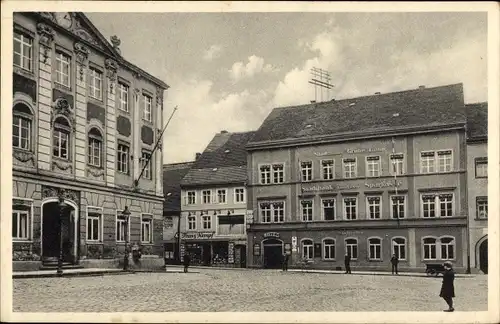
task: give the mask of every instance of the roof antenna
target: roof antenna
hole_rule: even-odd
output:
[[[309,82],[309,83],[314,85],[315,93],[315,98],[314,102],[318,102],[317,97],[318,88],[319,86],[320,94],[320,102],[323,102],[323,93],[325,88],[326,90],[326,98],[329,98],[329,90],[333,88],[335,86],[331,84],[330,83],[331,79],[330,74],[328,71],[318,68],[314,67],[310,70],[313,77],[312,78]]]

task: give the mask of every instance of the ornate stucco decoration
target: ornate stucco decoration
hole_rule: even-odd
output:
[[[55,33],[53,29],[49,26],[43,23],[38,23],[37,26],[37,32],[39,36],[39,41],[42,46],[43,44],[43,63],[46,64],[47,62],[49,50],[51,49],[54,38]]]
[[[83,81],[84,69],[85,65],[86,67],[86,62],[90,53],[89,49],[83,44],[78,42],[77,41],[74,45],[75,55],[76,53],[76,59],[80,66],[79,73],[80,77],[80,81]]]
[[[67,189],[60,188],[49,186],[44,186],[43,184],[42,189],[42,200],[46,198],[55,198],[61,196],[65,199],[71,200],[71,201],[75,202],[77,206],[80,204],[80,192],[78,191]]]
[[[143,79],[142,78],[142,76],[140,72],[134,71],[133,74],[134,79],[139,80]]]
[[[162,148],[162,141],[161,134],[162,130],[161,129],[157,129],[157,134],[156,138],[158,139],[158,148],[161,152]]]
[[[13,149],[13,156],[19,161],[25,163],[31,160],[34,164],[34,153],[30,151],[19,150]]]
[[[53,108],[51,112],[51,126],[55,120],[57,116],[65,116],[69,120],[72,125],[72,129],[74,133],[76,130],[76,120],[73,115],[72,110],[68,102],[65,98],[57,98],[53,104]]]
[[[111,59],[106,59],[105,62],[106,73],[108,78],[110,79],[110,93],[113,94],[113,89],[115,81],[116,83],[118,65],[117,62]]]
[[[121,55],[121,51],[119,47],[121,43],[121,41],[116,35],[112,35],[114,36],[111,36],[110,40],[114,49],[117,53]]]
[[[54,21],[54,16],[52,12],[38,12],[41,16],[48,19],[52,21]]]
[[[96,177],[100,177],[104,175],[104,170],[100,168],[89,166],[87,166],[87,170],[92,176]]]
[[[101,49],[103,48],[101,43],[97,40],[95,38],[90,32],[86,30],[84,26],[82,26],[81,21],[80,19],[75,19],[74,22],[75,22],[73,25],[72,32],[79,37],[83,39],[93,45]]]
[[[141,97],[139,97],[141,93],[141,90],[139,88],[135,88],[134,90],[135,96],[135,100],[137,100]]]
[[[164,93],[163,89],[162,89],[158,87],[156,89],[156,95],[157,105],[160,105],[161,106],[163,102],[163,93]]]
[[[69,169],[71,172],[72,168],[72,163],[70,162],[55,160],[53,161],[52,162],[52,170],[56,170],[54,169],[56,168],[60,170],[65,171]]]

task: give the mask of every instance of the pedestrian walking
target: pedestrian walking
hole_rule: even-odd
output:
[[[344,262],[345,260],[345,273],[347,274],[351,274],[350,262],[351,258],[349,254],[349,253],[346,252]]]
[[[393,255],[390,261],[391,261],[392,267],[392,274],[396,274],[397,276],[398,272],[398,262],[399,262],[398,258],[394,253]]]
[[[282,266],[282,270],[284,271],[288,271],[288,265],[289,257],[287,253],[284,253],[283,255]]]
[[[452,262],[447,261],[443,264],[445,269],[443,274],[443,278],[441,290],[439,296],[445,300],[448,305],[448,309],[443,311],[448,312],[454,312],[453,303],[453,298],[455,297],[454,288],[454,283],[455,275],[454,271],[452,267]]]
[[[189,255],[187,254],[185,255],[184,256],[183,262],[184,268],[184,273],[187,273],[188,272],[188,268],[190,264],[191,259]]]

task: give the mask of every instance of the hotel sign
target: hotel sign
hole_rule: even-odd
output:
[[[361,185],[315,185],[310,187],[303,187],[302,190],[303,192],[320,191],[329,191],[342,190],[359,189]],[[383,181],[374,183],[370,183],[366,182],[364,187],[371,189],[375,188],[379,188],[394,187],[395,185],[394,181],[387,180],[389,181]],[[396,182],[397,187],[402,185],[401,180]]]
[[[272,237],[277,238],[281,237],[280,236],[280,234],[276,232],[266,232],[268,233],[264,233],[263,237],[266,238]]]
[[[181,233],[181,239],[210,239],[214,237],[215,232],[185,232]],[[174,236],[176,238],[180,237],[179,236],[177,232]]]

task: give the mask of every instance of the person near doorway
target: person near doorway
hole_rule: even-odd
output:
[[[188,268],[190,264],[191,259],[189,255],[190,254],[185,254],[187,255],[184,255],[183,263],[184,267],[184,273],[187,273],[188,272]]]
[[[350,265],[351,258],[349,254],[349,253],[346,252],[344,262],[345,260],[345,273],[347,274],[351,274],[351,270]]]
[[[282,267],[283,271],[288,271],[288,265],[289,257],[287,253],[284,253],[283,256]]]
[[[454,283],[455,275],[454,271],[452,267],[452,262],[446,261],[443,265],[445,269],[443,274],[443,278],[441,290],[439,296],[443,298],[448,305],[448,309],[444,312],[454,312],[453,303],[453,298],[455,297],[454,290]]]
[[[398,262],[399,262],[398,258],[394,253],[393,255],[390,261],[391,261],[392,269],[392,274],[398,274]]]

